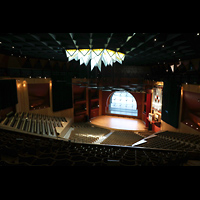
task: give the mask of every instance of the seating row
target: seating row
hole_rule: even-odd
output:
[[[56,127],[62,127],[62,121],[65,122],[67,121],[65,117],[59,117],[43,115],[39,114],[27,113],[23,112],[19,113],[9,112],[6,117],[1,123],[1,125],[6,125],[6,126],[15,128],[20,130],[38,134],[56,137],[57,133],[56,131]]]
[[[163,138],[164,138],[176,141],[180,141],[185,143],[189,143],[193,144],[200,145],[200,135],[185,133],[174,132],[164,131],[166,132],[162,132],[158,134],[158,137]]]
[[[125,131],[119,130],[121,131],[114,131],[109,137],[104,140],[101,144],[108,144],[117,145],[132,146],[132,144],[144,138],[141,135],[137,134],[132,131]]]
[[[200,149],[195,145],[185,142],[179,141],[178,139],[176,140],[170,140],[164,137],[159,137],[160,134],[162,135],[162,133],[160,133],[155,137],[153,137],[146,139],[145,138],[146,142],[144,143],[142,143],[136,146],[140,147],[153,148],[165,149],[169,149],[185,151],[195,151],[200,152]]]
[[[71,141],[83,143],[93,143],[101,137],[102,137],[109,133],[110,131],[109,129],[98,127],[94,125],[92,125],[88,123],[73,123],[71,127],[74,129],[71,133],[69,138]]]
[[[75,143],[61,139],[48,138],[40,137],[37,135],[30,135],[7,130],[0,130],[0,165],[5,166],[9,165],[10,166],[150,166],[154,166],[183,165],[189,158],[187,152],[157,150],[128,147],[111,146],[105,145],[85,144]]]

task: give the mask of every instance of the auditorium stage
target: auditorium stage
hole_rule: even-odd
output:
[[[140,132],[147,131],[144,124],[142,120],[138,119],[129,118],[125,117],[121,117],[105,115],[102,115],[91,119],[90,122],[95,125],[115,130],[129,130],[136,131]]]

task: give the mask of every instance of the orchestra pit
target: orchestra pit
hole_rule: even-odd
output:
[[[200,49],[200,33],[0,33],[0,166],[135,166],[200,166]]]

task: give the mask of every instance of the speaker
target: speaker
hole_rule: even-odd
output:
[[[54,112],[66,109],[71,108],[73,107],[72,96],[72,90],[71,77],[67,75],[63,76],[60,76],[59,80],[54,78],[52,81],[52,92],[53,108],[53,112]]]
[[[8,107],[16,105],[18,102],[17,92],[16,81],[15,79],[11,79],[7,80],[0,80],[0,109],[8,108]]]
[[[168,80],[164,81],[163,93],[162,104],[162,120],[174,127],[177,128],[178,128],[179,122],[179,116],[180,100],[181,90],[181,86],[177,84],[177,82],[173,80]]]

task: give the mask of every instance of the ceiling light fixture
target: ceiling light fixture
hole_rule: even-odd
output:
[[[73,59],[77,61],[78,60],[80,60],[80,65],[84,63],[85,65],[89,65],[88,64],[91,59],[91,72],[95,66],[97,66],[101,72],[101,62],[102,60],[105,66],[109,65],[113,66],[113,63],[118,62],[121,64],[125,57],[125,54],[120,52],[116,52],[112,50],[106,49],[67,49],[66,52],[66,56],[67,56],[69,61],[73,60]]]

